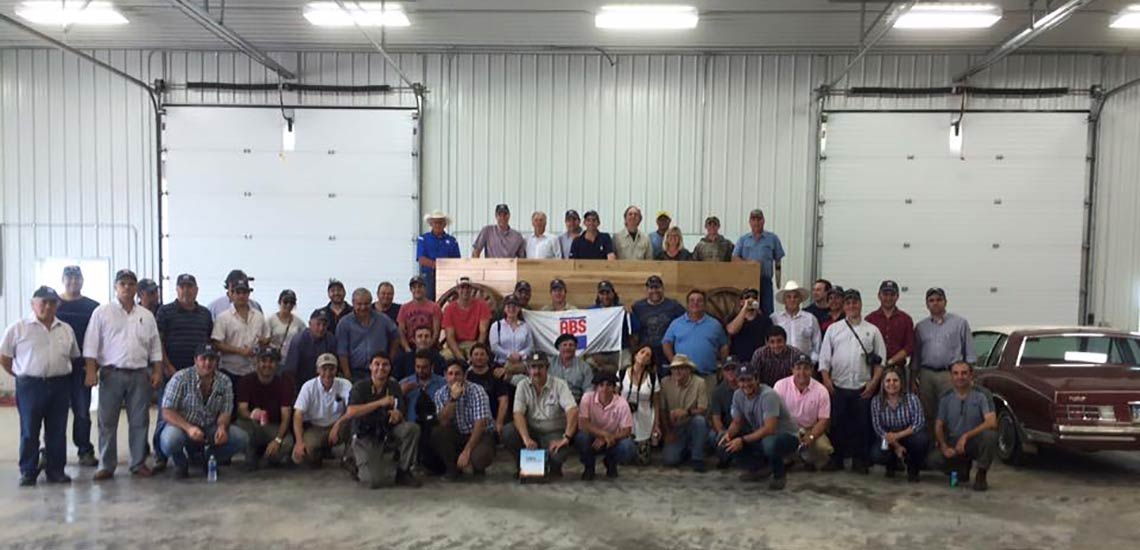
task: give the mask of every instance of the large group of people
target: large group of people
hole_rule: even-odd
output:
[[[784,249],[757,209],[750,216],[751,230],[734,244],[719,235],[719,219],[706,219],[707,236],[689,253],[666,212],[657,213],[657,232],[642,233],[640,209],[626,209],[624,229],[614,237],[598,231],[598,213],[587,212],[582,230],[575,210],[566,213],[567,234],[545,236],[546,214],[533,214],[534,234],[525,238],[509,226],[510,209],[499,204],[495,224],[482,229],[474,244],[473,256],[754,261],[763,266],[757,287],[742,289],[738,312],[722,320],[705,312],[705,292],[692,288],[682,304],[666,296],[662,278],[647,277],[644,297],[623,305],[610,281],[599,281],[593,307],[624,307],[629,316],[620,353],[582,355],[575,335],[561,334],[550,357],[538,352],[526,319],[533,291],[529,282],[520,280],[497,314],[477,296],[467,276],[456,281],[456,297],[442,306],[435,301],[435,259],[459,255],[444,213],[434,212],[418,247],[420,274],[409,280],[410,302],[394,304],[395,287],[389,282],[348,292],[342,282],[329,280],[327,305],[311,312],[306,322],[295,314],[296,292],[281,290],[276,314],[251,299],[253,279],[237,268],[224,279],[225,294],[207,306],[199,305],[197,279],[189,273],[177,276],[177,301],[160,306],[157,284],[125,268],[114,275],[114,299],[103,306],[82,295],[83,274],[77,265],[64,268],[61,294],[46,286],[34,290],[30,315],[9,326],[0,343],[0,365],[15,378],[20,420],[20,486],[34,486],[43,472],[48,483],[66,483],[66,427],[70,411],[80,466],[96,468],[94,480],[108,480],[116,474],[119,410],[127,409],[130,474],[148,478],[173,463],[174,477],[189,477],[192,464],[229,463],[237,456],[246,470],[294,465],[317,468],[334,459],[361,484],[375,489],[389,482],[417,488],[422,472],[452,480],[483,476],[500,448],[511,454],[517,471],[521,450],[544,449],[547,476],[558,479],[573,450],[583,466],[582,480],[594,480],[599,457],[611,479],[622,465],[661,463],[704,473],[711,460],[717,469],[740,467],[743,481],[767,481],[772,490],[785,488],[788,470],[843,470],[864,474],[880,463],[889,477],[905,468],[908,481],[918,481],[924,467],[956,473],[983,491],[996,446],[993,399],[973,384],[974,353],[967,320],[946,311],[946,291],[932,287],[925,294],[928,316],[917,323],[897,306],[900,285],[887,279],[877,289],[878,309],[865,316],[862,294],[819,278],[808,290],[791,281],[772,293]],[[571,310],[563,280],[549,281],[551,311]],[[98,449],[91,443],[90,391],[98,385]],[[151,400],[160,407],[152,440],[147,440]]]

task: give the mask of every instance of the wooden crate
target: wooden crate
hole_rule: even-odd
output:
[[[759,287],[760,264],[739,263],[573,260],[469,259],[440,259],[437,263],[437,296],[453,287],[460,276],[470,277],[473,282],[482,284],[505,296],[513,292],[516,281],[526,280],[533,286],[531,306],[537,308],[550,304],[549,283],[553,278],[560,278],[566,282],[569,302],[580,307],[592,305],[595,300],[598,281],[609,280],[614,286],[623,303],[631,303],[645,297],[645,280],[652,275],[660,275],[665,285],[666,295],[683,303],[689,290],[696,288],[707,290],[725,287],[738,288]]]

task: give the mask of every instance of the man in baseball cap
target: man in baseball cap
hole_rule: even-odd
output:
[[[159,286],[153,279],[145,278],[138,282],[138,289],[137,293],[138,303],[156,316],[161,305],[160,300],[160,291]]]
[[[526,258],[526,240],[519,232],[510,227],[511,213],[508,204],[498,204],[495,208],[495,215],[496,223],[483,227],[477,236],[473,244],[472,258]]]
[[[550,304],[543,306],[541,311],[565,311],[578,309],[577,307],[567,302],[567,285],[561,278],[554,278],[550,284],[550,296],[551,300]]]
[[[317,359],[323,355],[330,354],[335,358],[336,348],[335,336],[329,329],[330,321],[326,311],[322,308],[312,311],[309,317],[307,328],[294,338],[290,346],[289,353],[285,356],[282,372],[289,374],[294,381],[294,392],[299,391],[300,387],[306,382],[317,376]]]
[[[704,224],[706,234],[693,249],[693,259],[697,261],[720,262],[731,262],[734,243],[719,233],[721,225],[718,217],[709,215]]]
[[[904,366],[907,360],[914,352],[914,321],[908,314],[897,307],[900,290],[899,284],[892,280],[883,280],[879,287],[878,296],[880,307],[866,316],[866,320],[877,327],[880,331],[885,341],[887,351],[885,367]],[[906,382],[908,377],[904,375],[902,382]]]
[[[532,288],[529,282],[520,279],[516,284],[514,290],[514,295],[518,298],[521,309],[530,309],[530,301],[532,297]]]
[[[801,450],[797,457],[809,471],[813,471],[827,463],[834,450],[827,434],[830,425],[831,409],[831,397],[824,385],[814,378],[815,368],[810,356],[804,353],[799,353],[794,357],[791,375],[776,382],[773,388],[784,402],[797,424]]]
[[[973,364],[977,362],[970,325],[965,318],[947,311],[947,293],[942,287],[932,287],[926,291],[925,301],[929,316],[915,324],[915,353],[911,363],[911,371],[917,375],[919,396],[923,406],[928,426],[934,426],[937,415],[939,400],[944,393],[954,388],[949,369],[956,363],[961,362]]]
[[[780,490],[786,486],[785,459],[794,453],[799,444],[797,425],[779,395],[771,388],[759,382],[759,374],[755,368],[748,364],[740,366],[737,373],[740,389],[734,393],[732,404],[733,420],[717,445],[729,454],[739,458],[746,471],[741,477],[741,481],[750,482],[763,481],[771,474],[769,489]]]
[[[618,465],[631,463],[636,453],[636,446],[631,438],[633,427],[633,417],[628,401],[623,397],[616,394],[618,380],[615,374],[607,372],[600,372],[592,377],[592,391],[586,392],[580,400],[579,428],[575,441],[584,470],[581,478],[586,481],[592,481],[595,476],[596,457],[602,454],[607,478],[613,479],[618,477]]]
[[[352,388],[351,381],[336,376],[339,363],[337,356],[331,353],[324,353],[316,361],[318,376],[304,383],[295,400],[292,427],[295,445],[291,456],[295,464],[306,464],[313,468],[320,467],[326,450],[340,445],[347,453],[350,442],[350,423],[345,418]]]
[[[558,236],[562,259],[569,259],[572,245],[574,240],[581,235],[582,231],[581,222],[581,217],[576,210],[572,209],[566,211],[564,218],[566,232]]]
[[[668,363],[662,344],[662,340],[671,322],[675,319],[685,314],[685,308],[675,300],[665,295],[664,283],[661,277],[655,274],[649,276],[645,281],[646,293],[645,298],[634,303],[631,308],[631,323],[633,331],[637,338],[638,345],[649,345],[653,351],[654,365],[663,365]]]
[[[765,229],[766,219],[763,212],[759,209],[753,209],[749,215],[750,232],[741,236],[734,247],[733,258],[748,262],[759,264],[761,268],[760,281],[761,307],[768,312],[774,311],[774,289],[782,283],[781,270],[781,263],[785,253],[780,238],[774,233]]]
[[[671,213],[665,210],[656,211],[655,220],[657,229],[649,235],[654,257],[663,250],[663,241],[665,233],[667,232],[672,222]]]
[[[226,290],[225,294],[209,303],[207,307],[212,316],[215,320],[224,312],[230,308],[233,297],[232,293],[235,286],[242,285],[248,289],[254,279],[247,276],[245,272],[239,269],[233,269],[227,275],[224,281],[224,286]],[[251,298],[248,305],[253,309],[259,312],[263,311],[259,303]]]
[[[742,364],[735,356],[728,356],[719,367],[722,381],[714,388],[710,399],[709,418],[711,424],[708,437],[710,447],[716,449],[717,459],[717,469],[724,469],[730,467],[732,456],[717,445],[730,424],[732,419],[731,408],[733,395],[739,387],[737,373]]]

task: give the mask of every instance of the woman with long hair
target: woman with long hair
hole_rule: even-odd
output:
[[[650,345],[641,345],[632,356],[631,365],[622,370],[619,377],[619,393],[629,403],[634,419],[633,437],[638,449],[637,463],[643,465],[649,464],[651,446],[654,439],[660,440],[660,385],[653,360],[653,351]]]
[[[270,345],[278,349],[282,358],[287,357],[291,340],[307,328],[307,324],[293,313],[297,303],[297,296],[293,290],[287,289],[281,292],[278,299],[279,311],[275,314],[266,318],[270,333]]]
[[[886,466],[886,477],[894,477],[900,463],[904,463],[907,471],[908,482],[919,482],[919,473],[929,449],[929,438],[926,433],[924,412],[919,397],[907,391],[902,381],[902,377],[897,369],[891,368],[884,375],[880,393],[873,398],[871,404],[872,424],[877,437],[876,443],[872,449],[872,458],[874,462]]]
[[[504,299],[503,318],[490,327],[490,346],[494,354],[495,363],[502,366],[506,372],[506,377],[514,386],[526,372],[526,360],[533,350],[533,341],[531,332],[521,314],[522,310],[518,299],[512,294]]]

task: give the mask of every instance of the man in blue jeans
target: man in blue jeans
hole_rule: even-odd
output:
[[[687,453],[693,470],[701,474],[706,470],[704,455],[709,429],[705,416],[708,405],[708,397],[703,380],[693,374],[696,366],[684,353],[674,355],[670,364],[670,376],[661,382],[662,405],[662,426],[664,437],[663,461],[666,466],[681,465]]]
[[[749,365],[742,365],[736,374],[740,388],[734,393],[732,405],[732,422],[719,443],[729,454],[738,455],[747,472],[741,475],[741,481],[753,482],[765,479],[771,474],[769,489],[780,490],[786,486],[785,458],[791,455],[799,445],[797,424],[779,396],[773,389],[760,383],[757,369]]]
[[[41,469],[38,461],[41,427],[44,431],[46,476],[49,483],[69,483],[72,479],[64,473],[66,458],[66,432],[70,395],[71,360],[80,356],[72,328],[55,316],[60,298],[53,289],[45,286],[36,290],[31,301],[33,315],[17,321],[6,330],[0,343],[0,366],[16,379],[16,395],[20,426],[19,463],[21,487],[35,486]]]
[[[191,454],[206,453],[211,447],[217,461],[224,462],[236,454],[244,452],[248,444],[248,436],[241,428],[231,425],[234,395],[229,377],[217,375],[220,352],[210,344],[203,344],[196,350],[194,367],[178,371],[171,379],[163,396],[162,414],[166,424],[160,436],[163,453],[172,459],[175,465],[175,478],[184,479],[189,476],[189,458]]]
[[[86,467],[93,467],[99,464],[91,438],[92,421],[90,412],[92,397],[92,389],[85,384],[86,376],[85,360],[80,357],[72,360],[72,387],[70,401],[73,418],[72,431],[72,440],[78,452],[79,464]],[[61,295],[56,317],[72,328],[80,350],[83,350],[86,331],[93,312],[101,304],[90,298],[82,295],[84,279],[80,266],[72,265],[64,268],[62,278],[64,293]]]
[[[593,377],[594,390],[584,394],[578,407],[579,429],[575,441],[584,470],[581,478],[586,481],[592,481],[595,476],[596,457],[603,454],[607,478],[612,479],[618,477],[617,465],[630,463],[636,454],[636,446],[630,437],[633,429],[633,418],[627,399],[616,397],[615,392],[618,380],[615,374],[602,371]]]

